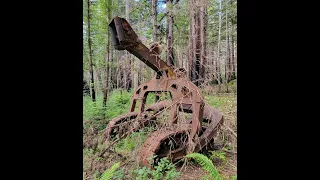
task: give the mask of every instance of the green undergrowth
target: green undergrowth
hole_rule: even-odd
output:
[[[106,109],[103,108],[103,96],[102,94],[98,94],[96,98],[96,102],[93,102],[90,96],[84,96],[83,99],[83,119],[86,120],[92,120],[109,119],[109,120],[117,116],[125,113],[128,112],[131,104],[132,91],[125,91],[113,90],[108,97],[106,105]],[[146,104],[149,105],[155,103],[155,95],[151,92],[147,97],[147,99]],[[137,107],[138,103],[136,106]]]
[[[117,116],[125,113],[129,111],[131,100],[132,93],[130,90],[129,92],[125,91],[119,92],[121,91],[116,90],[112,92],[108,98],[107,104],[106,117],[104,118],[109,119],[111,119]]]
[[[171,162],[169,161],[167,157],[163,158],[162,157],[158,164],[157,165],[156,163],[153,169],[151,169],[147,167],[138,167],[131,171],[131,177],[134,177],[135,180],[174,180],[178,179],[181,173],[179,172],[177,172],[175,165]],[[148,158],[150,162],[149,163],[153,166],[152,159],[156,157],[156,155],[154,155]]]
[[[123,154],[129,154],[135,149],[140,147],[144,142],[152,130],[154,130],[154,127],[146,127],[142,129],[141,129],[138,131],[131,134],[125,138],[120,140],[115,146],[116,153],[117,152]]]
[[[108,119],[115,117],[129,110],[129,108],[131,101],[131,95],[132,95],[131,91],[127,92],[128,91],[120,91],[116,90],[112,92],[109,94],[106,105],[106,112],[103,106],[103,96],[102,94],[98,94],[96,98],[96,102],[93,102],[90,96],[84,96],[83,99],[83,119],[86,120],[92,119],[95,120],[107,118]]]
[[[112,167],[106,170],[105,171],[99,179],[100,180],[112,180],[110,179],[117,180],[127,179],[134,180],[174,180],[178,179],[181,173],[177,171],[175,166],[167,159],[169,158],[162,158],[158,164],[154,166],[154,169],[150,169],[149,167],[143,167],[137,166],[134,168],[129,170],[129,172],[125,173],[125,169],[121,168],[116,171],[114,170],[119,167],[119,162],[112,165]]]
[[[103,130],[111,119],[125,113],[129,111],[131,101],[131,97],[132,93],[131,92],[114,90],[116,91],[111,92],[107,99],[106,108],[103,108],[103,96],[102,94],[98,94],[96,98],[96,102],[92,101],[91,97],[87,96],[83,96],[83,118],[85,123],[84,125],[84,129],[87,129],[91,124],[85,122],[90,122],[94,124],[94,127],[98,129],[99,130]]]
[[[235,97],[230,95],[226,96],[213,96],[208,95],[204,96],[205,101],[210,105],[216,108],[217,108],[227,105],[225,104],[229,104],[233,102],[234,100],[235,102]]]

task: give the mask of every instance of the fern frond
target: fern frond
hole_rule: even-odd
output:
[[[116,170],[120,165],[120,162],[113,164],[113,166],[105,171],[100,178],[100,180],[110,180],[113,176],[113,175]]]
[[[202,166],[203,169],[210,173],[211,176],[216,180],[220,180],[222,179],[220,175],[214,166],[212,162],[209,158],[202,154],[198,153],[193,153],[186,155],[186,158],[191,158],[193,159]]]

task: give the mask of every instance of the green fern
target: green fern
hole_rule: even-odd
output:
[[[217,170],[214,166],[212,162],[209,158],[202,154],[198,153],[193,153],[186,155],[186,158],[191,158],[193,159],[202,166],[203,169],[210,173],[210,175],[213,179],[218,180],[222,180],[222,179],[218,171]]]
[[[105,171],[100,178],[100,180],[110,180],[113,176],[113,175],[116,170],[120,165],[120,162],[113,164],[113,166]]]

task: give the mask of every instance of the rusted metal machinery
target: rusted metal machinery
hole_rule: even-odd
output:
[[[148,158],[152,155],[157,155],[155,162],[163,157],[167,157],[174,161],[181,159],[189,152],[197,152],[212,142],[215,135],[223,122],[223,116],[218,110],[205,104],[199,88],[187,79],[187,74],[185,69],[171,66],[164,62],[155,51],[146,47],[140,40],[129,24],[125,19],[116,16],[109,25],[111,32],[113,45],[116,50],[126,50],[134,55],[156,72],[154,77],[149,81],[140,85],[133,93],[131,105],[129,113],[113,119],[107,124],[105,135],[105,139],[109,140],[117,136],[120,138],[127,134],[138,130],[157,120],[157,116],[167,110],[169,111],[169,118],[166,126],[160,127],[149,136],[140,149],[140,163],[146,166],[150,166]],[[149,93],[154,93],[169,92],[171,96],[171,100],[161,101],[146,107],[146,100]],[[190,117],[183,120],[185,121],[179,121],[178,113],[189,113]],[[139,104],[137,109],[136,107],[137,101]]]

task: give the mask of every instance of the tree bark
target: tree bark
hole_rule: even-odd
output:
[[[195,18],[195,25],[196,23],[195,30],[195,35],[194,39],[195,45],[195,73],[196,71],[195,85],[199,86],[200,83],[199,82],[201,78],[200,73],[200,67],[201,51],[200,33],[200,16],[199,7],[196,7]]]
[[[226,73],[225,79],[226,77],[226,84],[228,83],[230,74],[230,64],[229,53],[228,55],[229,51],[229,45],[228,30],[228,20],[227,7],[226,9],[226,18],[225,16],[226,20],[226,41],[225,39],[226,43],[225,48],[226,55],[225,59],[226,63],[225,67],[226,71],[225,75]]]
[[[131,83],[133,85],[133,89],[137,89],[137,88],[139,85],[139,71],[136,70],[139,68],[139,60],[137,60],[137,59],[133,57],[129,54],[128,56],[130,60],[131,73],[132,80]],[[130,23],[130,19],[129,15],[130,9],[130,1],[128,0],[126,0],[126,18],[128,22],[129,23]]]
[[[132,62],[131,62],[133,58],[129,52],[126,52],[126,57],[128,57],[124,60],[129,62],[124,62],[125,65],[129,64],[127,65],[129,66],[125,66],[124,70],[125,86],[124,88],[128,91],[131,87],[132,89]],[[126,14],[126,19],[130,24],[130,0],[126,0],[125,2],[126,2],[125,8]]]
[[[235,69],[234,54],[234,42],[232,34],[230,37],[230,41],[231,47],[230,45],[231,50],[230,54],[231,54],[231,75],[232,81],[235,77]]]
[[[189,42],[189,68],[192,72],[190,73],[190,77],[191,81],[195,83],[195,85],[199,86],[203,84],[206,76],[205,70],[207,62],[206,43],[206,17],[205,12],[206,10],[204,1],[200,2],[198,6],[194,0],[190,0],[189,2],[190,14],[190,19]]]
[[[201,85],[204,83],[205,77],[205,65],[207,60],[206,59],[206,28],[205,24],[206,18],[205,13],[206,7],[205,9],[204,4],[202,4],[200,8],[199,17],[200,15],[200,73],[199,71],[200,76],[199,77],[201,78],[199,82],[199,85]]]
[[[225,16],[226,20],[226,58],[225,56],[226,60],[226,82],[225,80],[226,86],[226,92],[229,93],[228,83],[230,78],[230,62],[229,49],[229,45],[228,30],[228,16],[227,7],[226,9],[226,18]]]
[[[236,78],[235,67],[235,63],[234,48],[234,39],[233,35],[234,37],[233,30],[234,32],[233,22],[231,18],[231,25],[230,29],[231,29],[229,33],[230,41],[230,55],[231,71],[231,80],[235,79]]]
[[[189,27],[189,32],[188,49],[188,66],[189,78],[192,82],[193,78],[193,70],[192,72],[193,66],[193,45],[192,40],[193,24],[193,13],[192,6],[190,5],[189,8],[189,18],[190,22]],[[189,0],[189,4],[190,4],[192,4],[192,0]]]
[[[223,0],[219,0],[219,26],[218,39],[218,43],[217,58],[217,65],[218,83],[220,86],[220,81],[222,81],[221,76],[224,76],[221,73],[221,67],[223,67],[223,63],[221,63],[220,53],[221,37],[221,13],[222,15],[221,8],[221,1]]]
[[[119,62],[119,57],[116,53],[117,65],[116,71],[117,77],[116,81],[117,87],[115,88],[119,89],[120,87],[120,81],[121,73],[120,75],[121,69],[120,70],[121,66],[119,65],[120,61]]]
[[[152,0],[152,4],[153,20],[153,41],[156,42],[157,42],[157,33],[158,29],[157,24],[157,4],[158,0]]]
[[[157,42],[158,41],[157,34],[158,30],[157,21],[157,4],[158,0],[152,0],[152,6],[153,22],[153,42]],[[156,93],[155,96],[155,102],[158,102],[159,100],[159,94]]]
[[[197,78],[196,65],[196,52],[197,46],[196,39],[196,11],[194,5],[194,0],[190,0],[189,3],[190,17],[190,21],[189,40],[189,63],[190,79],[191,81],[196,83]]]
[[[103,84],[101,72],[102,71],[100,67],[99,70],[97,67],[96,72],[97,77],[98,81],[97,84],[99,85],[97,89],[99,93],[100,89],[102,92],[103,93],[104,86],[103,88],[104,85]]]
[[[91,41],[90,23],[90,0],[87,0],[87,15],[88,31],[88,40],[89,56],[89,62],[91,79],[90,88],[91,86],[92,98],[93,102],[97,101],[96,100],[96,95],[94,85],[94,80],[93,69],[92,58],[92,54]]]
[[[192,9],[193,13],[191,21],[192,25],[191,27],[192,29],[192,78],[193,76],[192,82],[195,82],[197,80],[196,63],[196,13],[193,7]]]
[[[168,49],[167,56],[167,63],[170,65],[174,65],[174,61],[173,46],[173,23],[172,6],[172,0],[167,0],[167,10],[168,14],[167,25],[168,23],[167,30],[167,51]]]
[[[104,112],[106,112],[106,104],[108,95],[109,85],[109,70],[110,54],[110,33],[108,33],[107,37],[107,41],[106,54],[106,59],[105,57],[106,62],[105,79],[105,84],[103,96],[103,104]],[[111,6],[112,0],[108,0],[108,17],[106,17],[109,21],[111,18]],[[108,28],[108,32],[109,32],[109,27]]]

